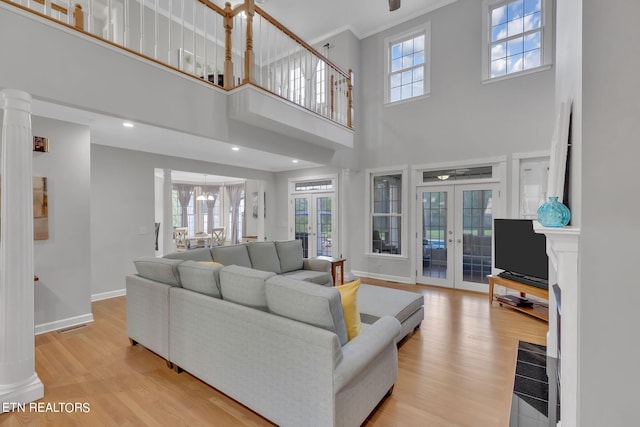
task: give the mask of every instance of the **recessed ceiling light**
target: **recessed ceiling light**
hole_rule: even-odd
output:
[[[238,147],[232,147],[232,150],[234,151],[238,151],[241,149]]]
[[[130,122],[123,122],[123,124],[122,125],[127,128],[133,128],[134,126],[134,124]]]
[[[292,163],[297,163],[300,161],[298,159],[294,159],[293,158]]]

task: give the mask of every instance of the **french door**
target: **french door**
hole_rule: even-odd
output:
[[[334,193],[316,193],[312,194],[297,194],[292,197],[291,204],[293,223],[290,227],[290,237],[302,241],[303,251],[304,258],[319,256],[332,256],[335,239],[334,233],[335,231],[334,223],[335,213],[335,197]]]
[[[463,184],[440,186],[422,186],[417,188],[417,223],[418,227],[417,258],[417,282],[427,284],[486,292],[488,287],[487,275],[491,274],[492,258],[493,206],[497,206],[494,200],[498,193],[496,184]]]

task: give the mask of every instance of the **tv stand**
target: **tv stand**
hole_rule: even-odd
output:
[[[527,294],[548,300],[549,296],[548,289],[544,289],[494,275],[488,275],[489,285],[489,301],[491,305],[495,299],[494,294],[494,285],[502,286],[506,288],[512,289],[520,292],[520,296],[524,298]],[[548,308],[534,305],[533,307],[518,307],[507,305],[506,306],[515,310],[523,312],[547,322],[549,321]]]

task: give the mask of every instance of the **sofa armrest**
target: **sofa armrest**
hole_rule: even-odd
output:
[[[126,313],[127,333],[128,337],[168,360],[169,356],[169,291],[172,286],[144,278],[138,275],[126,275]]]
[[[309,258],[305,258],[307,259],[303,259],[303,270],[309,270],[325,272],[331,272],[331,264],[328,260]]]
[[[384,316],[368,327],[352,340],[342,347],[343,355],[343,359],[337,366],[334,372],[334,393],[337,393],[346,386],[361,373],[369,369],[369,366],[377,360],[381,353],[391,350],[396,354],[397,361],[397,348],[395,343],[395,339],[401,328],[400,323],[394,316]],[[397,374],[397,362],[395,368]]]

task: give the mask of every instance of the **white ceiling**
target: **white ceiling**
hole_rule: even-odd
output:
[[[438,8],[456,1],[457,0],[401,0],[401,6],[397,11],[389,12],[388,0],[264,0],[264,3],[257,5],[268,13],[304,40],[311,44],[319,43],[330,36],[348,29],[361,39]],[[214,3],[224,6],[224,0],[214,0]],[[231,3],[236,5],[242,1],[236,0]]]
[[[89,126],[91,130],[91,142],[95,144],[104,145],[203,161],[275,172],[319,166],[315,163],[244,147],[239,147],[238,151],[233,150],[234,145],[212,139],[186,134],[167,129],[134,122],[134,128],[125,128],[123,124],[126,120],[122,118],[118,118],[81,110],[34,99],[32,106],[32,115],[71,122]]]
[[[31,111],[35,115],[86,125],[91,128],[91,143],[217,163],[275,172],[320,166],[314,163],[292,158],[243,147],[234,152],[231,144],[138,123],[132,128],[126,128],[121,125],[126,118],[110,117],[34,99]],[[304,0],[266,0],[258,5],[308,43],[313,44],[345,30],[350,30],[360,39],[450,3],[457,0],[402,0],[401,8],[393,12],[388,11],[388,0],[324,0],[320,1]],[[213,0],[218,4],[224,6],[224,0]],[[233,4],[241,3],[237,0]]]

